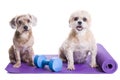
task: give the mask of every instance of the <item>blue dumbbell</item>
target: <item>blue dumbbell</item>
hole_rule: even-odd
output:
[[[45,56],[41,55],[35,55],[34,58],[34,64],[39,68],[44,68],[46,64],[47,65],[48,65],[50,70],[56,72],[63,70],[62,69],[62,60],[59,58],[55,57],[49,60],[47,60],[47,58]]]

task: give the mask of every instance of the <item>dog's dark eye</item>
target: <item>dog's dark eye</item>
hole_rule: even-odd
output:
[[[30,23],[30,20],[28,18],[27,22]]]
[[[18,23],[21,24],[22,24],[22,21],[19,20]]]
[[[75,16],[74,21],[76,21],[80,18],[76,17]]]
[[[87,18],[85,17],[83,17],[83,21],[86,22],[87,20]]]

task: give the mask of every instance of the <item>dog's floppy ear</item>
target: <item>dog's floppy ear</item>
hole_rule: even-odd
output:
[[[18,28],[16,26],[16,18],[18,17],[14,17],[10,22],[11,23],[9,23],[12,28],[14,29]]]
[[[70,16],[69,19],[69,26],[71,29],[71,25],[70,24],[72,20],[73,16]]]
[[[32,26],[36,26],[37,20],[38,19],[34,16],[29,14],[27,15],[31,18]]]

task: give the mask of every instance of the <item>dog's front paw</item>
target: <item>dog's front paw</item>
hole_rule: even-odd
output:
[[[74,65],[68,65],[67,69],[70,70],[75,70],[75,69]]]
[[[33,62],[28,64],[31,66],[35,66]]]
[[[90,65],[92,68],[97,67],[99,66],[96,64],[90,64]]]
[[[19,68],[21,65],[21,63],[17,63],[12,66],[15,68]]]

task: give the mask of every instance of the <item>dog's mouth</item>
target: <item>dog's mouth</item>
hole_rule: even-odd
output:
[[[82,26],[78,26],[75,28],[79,31],[80,31],[84,28]]]
[[[28,29],[24,29],[24,31],[30,31]]]
[[[29,30],[28,29],[24,29],[23,32],[24,33],[28,32]]]
[[[28,32],[28,30],[23,30],[23,32]]]

